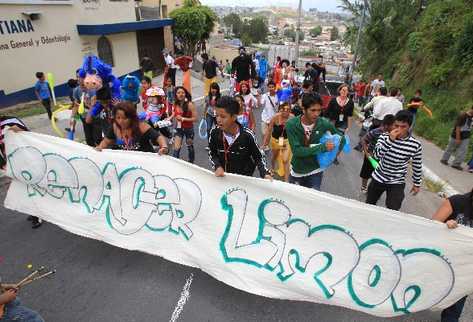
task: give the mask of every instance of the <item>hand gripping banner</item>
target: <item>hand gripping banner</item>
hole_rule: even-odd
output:
[[[5,207],[42,218],[78,235],[104,241],[115,246],[160,256],[173,262],[198,268],[227,284],[250,293],[273,298],[339,305],[378,316],[396,316],[428,309],[443,309],[460,298],[473,292],[473,231],[465,226],[451,231],[445,225],[419,217],[364,204],[356,201],[280,182],[230,175],[219,179],[209,171],[171,157],[135,152],[111,151],[96,152],[93,148],[68,140],[34,133],[6,131],[7,173],[13,179],[5,203]]]

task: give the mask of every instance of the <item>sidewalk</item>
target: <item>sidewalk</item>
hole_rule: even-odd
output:
[[[444,151],[440,148],[431,142],[421,137],[415,137],[420,140],[422,144],[423,150],[423,162],[424,166],[428,168],[439,177],[451,186],[455,190],[460,193],[465,193],[472,190],[473,185],[473,174],[466,171],[460,171],[448,166],[441,164],[440,161]]]

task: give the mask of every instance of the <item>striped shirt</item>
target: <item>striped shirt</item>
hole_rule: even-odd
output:
[[[422,146],[420,142],[412,136],[402,139],[391,140],[388,133],[381,135],[376,145],[374,153],[374,157],[380,161],[379,165],[372,175],[372,178],[381,183],[388,184],[401,184],[405,183],[405,179],[409,162],[412,160],[412,168],[413,172],[412,179],[415,186],[420,186],[422,181]]]

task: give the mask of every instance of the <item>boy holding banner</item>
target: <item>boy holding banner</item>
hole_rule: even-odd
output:
[[[264,154],[259,148],[254,133],[249,129],[236,122],[240,107],[238,103],[234,98],[227,96],[223,96],[217,101],[216,110],[217,127],[213,128],[210,133],[209,142],[209,159],[217,177],[223,177],[226,172],[248,176],[253,176],[254,169],[257,167],[262,178],[271,180],[272,178],[267,168]]]

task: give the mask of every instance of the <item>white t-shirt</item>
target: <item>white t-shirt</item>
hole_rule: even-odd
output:
[[[168,67],[169,65],[169,68],[174,69],[176,68],[176,65],[174,63],[174,59],[171,55],[167,55],[165,58],[165,62]]]
[[[269,93],[266,93],[261,97],[262,103],[261,105],[263,108],[261,116],[262,122],[269,124],[273,116],[276,114],[278,106],[278,100],[277,95],[272,96],[271,97]]]
[[[256,108],[257,102],[256,98],[252,95],[254,94],[248,94],[243,96],[244,100],[245,106],[248,112],[249,112]]]
[[[310,172],[305,174],[301,174],[294,171],[291,164],[290,168],[290,172],[291,176],[298,178],[309,176],[323,171],[321,168],[318,168]],[[302,127],[303,127],[306,138],[309,139],[315,126],[315,123],[314,123],[310,125],[305,125],[305,124],[301,122]],[[311,146],[311,147],[315,145],[313,144],[309,145]]]
[[[373,117],[378,120],[383,120],[385,116],[390,114],[395,115],[400,111],[403,109],[402,103],[395,97],[383,97],[378,103],[374,105],[373,112]]]

